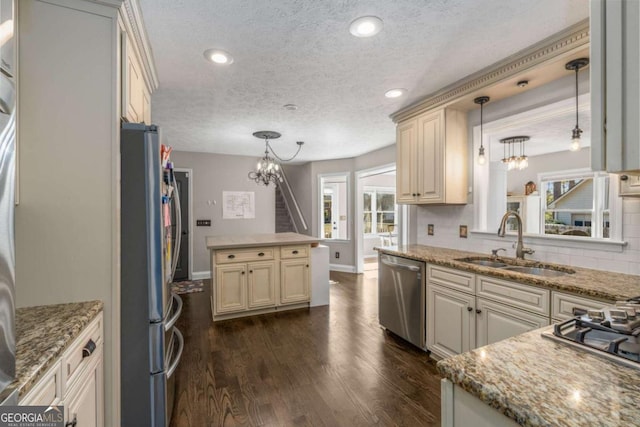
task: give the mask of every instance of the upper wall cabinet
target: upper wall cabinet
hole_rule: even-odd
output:
[[[434,111],[429,111],[399,123],[397,127],[397,203],[404,204],[465,204],[467,200],[467,144],[466,113],[452,109],[441,109]]]
[[[591,63],[592,169],[597,170],[605,170],[609,172],[640,171],[640,69],[638,65],[640,61],[640,3],[636,0],[591,0],[591,42],[590,49]]]
[[[151,124],[150,99],[150,91],[146,84],[141,65],[135,52],[131,38],[128,34],[122,34],[122,63],[123,67],[122,72],[122,111],[123,119],[129,122]]]

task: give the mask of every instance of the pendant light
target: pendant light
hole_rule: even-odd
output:
[[[481,96],[474,99],[474,103],[479,104],[480,106],[480,117],[481,123],[480,121],[481,129],[481,145],[479,149],[478,158],[478,164],[483,166],[486,162],[485,151],[483,144],[483,105],[491,99],[487,96]]]
[[[572,132],[572,137],[570,149],[572,151],[578,151],[580,148],[580,141],[581,135],[583,131],[580,129],[578,121],[578,74],[579,70],[589,64],[589,58],[581,58],[570,61],[566,64],[565,69],[575,71],[575,90],[576,112],[576,125]]]
[[[525,153],[524,144],[531,138],[528,136],[514,136],[512,137],[504,138],[499,141],[503,144],[503,154],[502,163],[506,164],[508,171],[516,169],[522,170],[528,167],[528,157]],[[517,149],[517,145],[519,145],[519,155],[516,157]]]

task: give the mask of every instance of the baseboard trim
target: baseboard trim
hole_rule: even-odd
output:
[[[209,271],[201,271],[199,272],[193,272],[192,275],[192,280],[197,280],[210,279],[211,277],[211,272]]]
[[[356,268],[355,266],[336,264],[330,264],[329,267],[330,271],[334,271],[350,273],[356,273]]]

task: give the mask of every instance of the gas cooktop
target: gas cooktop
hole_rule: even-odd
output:
[[[619,363],[635,368],[640,370],[640,296],[626,301],[619,301],[615,305],[598,310],[589,310],[573,309],[575,317],[559,324],[555,324],[552,331],[546,331],[541,334],[544,337],[584,349]]]

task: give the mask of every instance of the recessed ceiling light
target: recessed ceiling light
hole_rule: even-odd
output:
[[[219,49],[209,49],[204,52],[205,58],[214,63],[224,65],[229,65],[234,61],[232,56],[227,52],[223,50]]]
[[[298,109],[297,105],[293,104],[286,104],[282,107],[288,110],[296,110]]]
[[[385,97],[390,98],[397,98],[404,95],[407,91],[407,89],[401,88],[398,88],[389,90],[385,93]]]
[[[370,37],[375,35],[381,31],[383,26],[383,22],[380,18],[373,16],[365,16],[356,19],[350,23],[350,33],[357,37]]]

